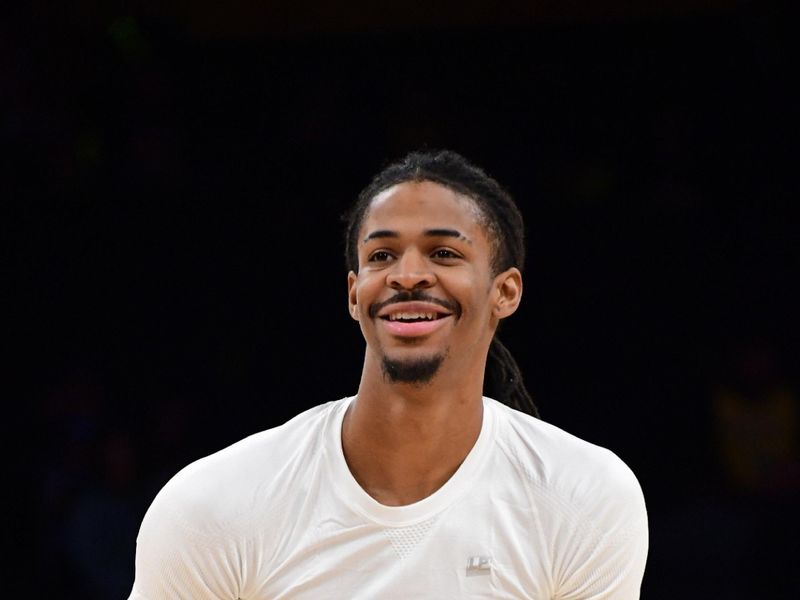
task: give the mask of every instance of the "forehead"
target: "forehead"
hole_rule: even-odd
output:
[[[400,183],[381,192],[371,202],[364,217],[360,234],[361,239],[375,229],[390,230],[413,228],[445,228],[463,230],[474,236],[486,237],[483,214],[475,201],[444,186],[433,182],[422,181]]]

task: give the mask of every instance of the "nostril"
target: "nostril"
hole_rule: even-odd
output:
[[[414,273],[406,273],[404,274],[393,274],[388,276],[387,280],[387,284],[394,289],[412,289],[420,287],[427,287],[433,285],[436,279],[434,275],[426,273],[422,274]]]
[[[425,279],[418,279],[411,281],[394,281],[389,283],[389,287],[396,290],[411,290],[430,287],[435,283],[431,280]]]

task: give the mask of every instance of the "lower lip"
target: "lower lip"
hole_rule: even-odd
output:
[[[430,321],[405,322],[382,320],[382,322],[388,331],[395,336],[404,337],[415,337],[427,335],[442,327],[450,317],[449,316]]]

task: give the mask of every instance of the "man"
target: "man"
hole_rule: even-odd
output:
[[[349,217],[346,239],[349,309],[367,341],[362,376],[356,396],[315,407],[281,426],[250,437],[185,468],[162,489],[146,515],[137,542],[136,577],[131,599],[429,598],[638,599],[648,546],[647,519],[641,490],[632,472],[611,452],[578,439],[521,411],[535,412],[513,359],[494,336],[500,322],[515,312],[522,298],[523,223],[513,201],[491,177],[453,152],[434,153],[413,153],[382,171],[361,194]],[[487,382],[504,404],[482,395],[488,358]]]

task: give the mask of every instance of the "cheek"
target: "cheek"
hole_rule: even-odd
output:
[[[465,310],[470,310],[474,315],[478,315],[482,318],[492,313],[495,303],[495,299],[492,287],[484,283],[473,283],[470,289],[469,301],[470,306],[465,308]]]
[[[380,289],[380,282],[373,274],[372,276],[366,273],[363,273],[355,285],[355,296],[358,306],[364,315],[371,303],[375,302],[376,296]]]

